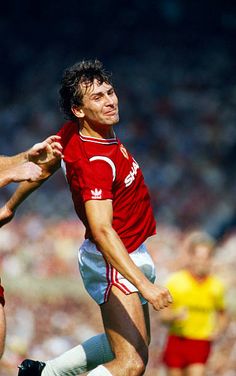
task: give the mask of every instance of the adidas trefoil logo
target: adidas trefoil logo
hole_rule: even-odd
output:
[[[102,189],[98,189],[96,188],[93,190],[91,190],[92,198],[93,199],[101,199],[102,193]]]

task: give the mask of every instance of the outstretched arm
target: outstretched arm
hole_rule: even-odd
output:
[[[60,141],[60,137],[56,135],[52,135],[42,142],[36,144],[31,148],[27,151],[14,156],[0,156],[0,188],[12,182],[18,182],[26,180],[30,181],[34,181],[40,178],[42,171],[41,167],[37,166],[37,164],[41,166],[45,164],[50,163],[55,159],[63,157],[61,152],[62,148],[59,142]]]
[[[34,145],[28,150],[13,156],[0,156],[0,170],[6,170],[20,164],[31,161],[37,164],[41,164],[49,162],[52,158],[56,157],[62,157],[62,152],[61,154],[62,147],[60,144],[60,136],[52,135],[43,141]]]
[[[19,164],[10,168],[4,169],[5,170],[0,170],[0,188],[12,182],[20,182],[26,180],[30,181],[34,181],[40,178],[42,171],[41,167],[32,162],[28,162],[20,164]]]
[[[22,152],[22,153],[12,156],[0,156],[0,170],[6,170],[11,168],[19,164],[21,164],[28,161],[27,154],[27,152]]]
[[[60,139],[61,137],[56,135],[52,135],[42,142],[36,144],[30,149],[26,152],[28,160],[41,165],[49,162],[55,158],[61,158],[62,156],[62,147],[60,143]]]
[[[18,187],[9,200],[0,210],[0,227],[11,221],[14,216],[15,212],[17,208],[30,194],[41,186],[60,166],[60,158],[56,157],[49,162],[41,165],[42,172],[39,180],[30,182],[28,181],[22,182]]]

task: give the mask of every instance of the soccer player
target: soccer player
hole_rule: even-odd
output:
[[[207,361],[210,353],[212,341],[220,337],[226,328],[227,322],[227,318],[224,299],[224,287],[220,279],[211,273],[211,263],[215,248],[214,240],[210,236],[204,232],[193,232],[187,236],[184,245],[188,260],[187,267],[170,275],[167,284],[173,298],[173,305],[161,313],[161,317],[163,322],[169,326],[167,340],[163,356],[163,361],[167,368],[169,376],[201,376],[205,375]]]
[[[150,202],[149,194],[139,165],[116,136],[113,127],[119,122],[118,101],[110,76],[102,67],[101,62],[96,61],[81,61],[65,71],[60,91],[61,99],[61,106],[69,120],[58,133],[63,149],[63,166],[70,189],[76,212],[86,228],[85,239],[79,250],[79,266],[85,287],[100,308],[106,335],[114,355],[112,360],[95,368],[89,375],[118,375],[130,374],[134,376],[143,375],[148,359],[148,346],[150,338],[148,303],[156,310],[161,310],[173,301],[167,288],[154,284],[155,276],[155,266],[144,244],[145,240],[156,233],[156,225]],[[13,212],[26,196],[40,185],[36,183],[24,183],[11,198],[4,209],[9,213]],[[39,375],[40,373],[31,373],[24,361],[18,375]],[[46,175],[52,173],[60,165],[56,163],[46,171]],[[63,375],[78,374],[72,371]],[[98,341],[97,353],[101,344]],[[0,216],[5,216],[3,211]],[[38,361],[37,365],[42,369]]]
[[[61,156],[61,146],[57,141],[61,138],[58,136],[50,136],[45,141],[36,144],[28,150],[24,152],[11,157],[5,156],[0,156],[0,188],[12,182],[18,182],[26,180],[31,181],[35,181],[41,177],[42,171],[41,167],[35,163],[48,163],[52,158]],[[0,359],[2,356],[4,351],[6,332],[6,324],[4,308],[5,303],[4,290],[0,283]],[[13,214],[8,217],[7,222],[12,218]]]

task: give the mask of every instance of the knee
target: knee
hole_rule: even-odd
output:
[[[126,374],[130,376],[140,376],[144,374],[146,367],[146,365],[141,358],[136,358],[138,359],[134,359],[126,363]]]
[[[136,359],[133,363],[131,369],[130,375],[135,376],[139,376],[144,375],[146,368],[147,363],[142,360],[144,359],[138,358],[140,359]]]
[[[125,362],[124,367],[126,370],[126,374],[130,376],[140,376],[144,374],[148,360],[148,353],[147,348],[146,350],[142,350],[142,352],[136,353],[138,352],[130,353],[129,352],[128,358]]]

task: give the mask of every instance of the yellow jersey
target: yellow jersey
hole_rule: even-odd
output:
[[[172,323],[170,327],[170,334],[192,339],[208,339],[210,338],[216,324],[216,312],[221,311],[225,309],[224,292],[224,285],[218,277],[210,275],[201,281],[196,279],[186,270],[181,270],[171,275],[166,284],[173,297],[173,302],[171,309],[177,312],[184,312],[183,318]]]

